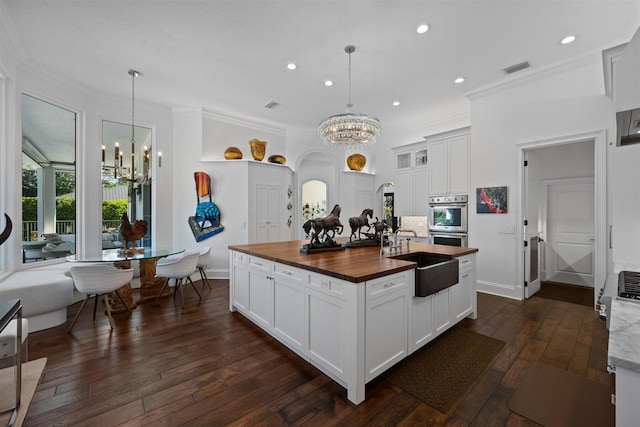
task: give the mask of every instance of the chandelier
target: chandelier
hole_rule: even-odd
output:
[[[372,118],[364,114],[353,111],[353,105],[351,99],[351,54],[356,50],[352,44],[345,47],[345,51],[349,56],[349,88],[347,108],[346,112],[344,113],[331,116],[321,122],[318,128],[318,132],[324,143],[329,146],[363,147],[369,146],[374,144],[381,130],[380,121],[376,118]]]

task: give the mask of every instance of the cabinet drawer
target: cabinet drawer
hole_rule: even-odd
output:
[[[345,300],[344,289],[344,284],[336,281],[331,280],[329,277],[310,274],[309,277],[309,285],[311,288],[326,294],[338,297]]]
[[[234,250],[233,255],[233,259],[234,263],[242,264],[246,264],[247,263],[248,255],[240,252],[235,252]]]
[[[274,275],[277,277],[296,282],[303,283],[304,275],[304,271],[284,264],[275,263],[274,268]]]
[[[402,289],[406,289],[407,285],[404,273],[393,275],[371,280],[366,283],[366,300],[368,301]]]
[[[457,258],[459,262],[459,271],[471,269],[473,266],[473,254],[463,256]]]
[[[269,273],[273,271],[273,263],[264,259],[252,256],[248,256],[248,265],[254,269],[257,270]]]

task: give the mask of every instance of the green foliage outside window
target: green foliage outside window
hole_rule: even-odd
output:
[[[127,212],[128,202],[127,200],[113,200],[109,201],[102,201],[102,212],[103,220],[120,220],[123,214]]]

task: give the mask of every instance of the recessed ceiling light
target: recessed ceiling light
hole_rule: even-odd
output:
[[[430,28],[429,25],[425,24],[422,24],[417,27],[416,31],[418,34],[422,34],[426,33],[429,29]]]
[[[326,80],[324,83],[324,85],[328,87],[333,86],[333,81],[329,80]]]
[[[464,82],[465,80],[465,78],[463,77],[459,77],[454,80],[454,83],[459,84]]]
[[[394,106],[399,106],[400,104],[400,102],[399,101],[395,101],[391,104]]]
[[[572,35],[571,35],[563,38],[559,43],[563,45],[566,45],[571,43],[575,41],[576,39],[576,37]]]
[[[297,69],[297,65],[294,63],[290,63],[286,65],[289,70],[295,70]]]

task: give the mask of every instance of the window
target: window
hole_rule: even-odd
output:
[[[22,250],[23,262],[36,262],[42,260],[63,257],[76,252],[76,161],[75,157],[77,128],[76,113],[67,109],[26,94],[22,94]]]

